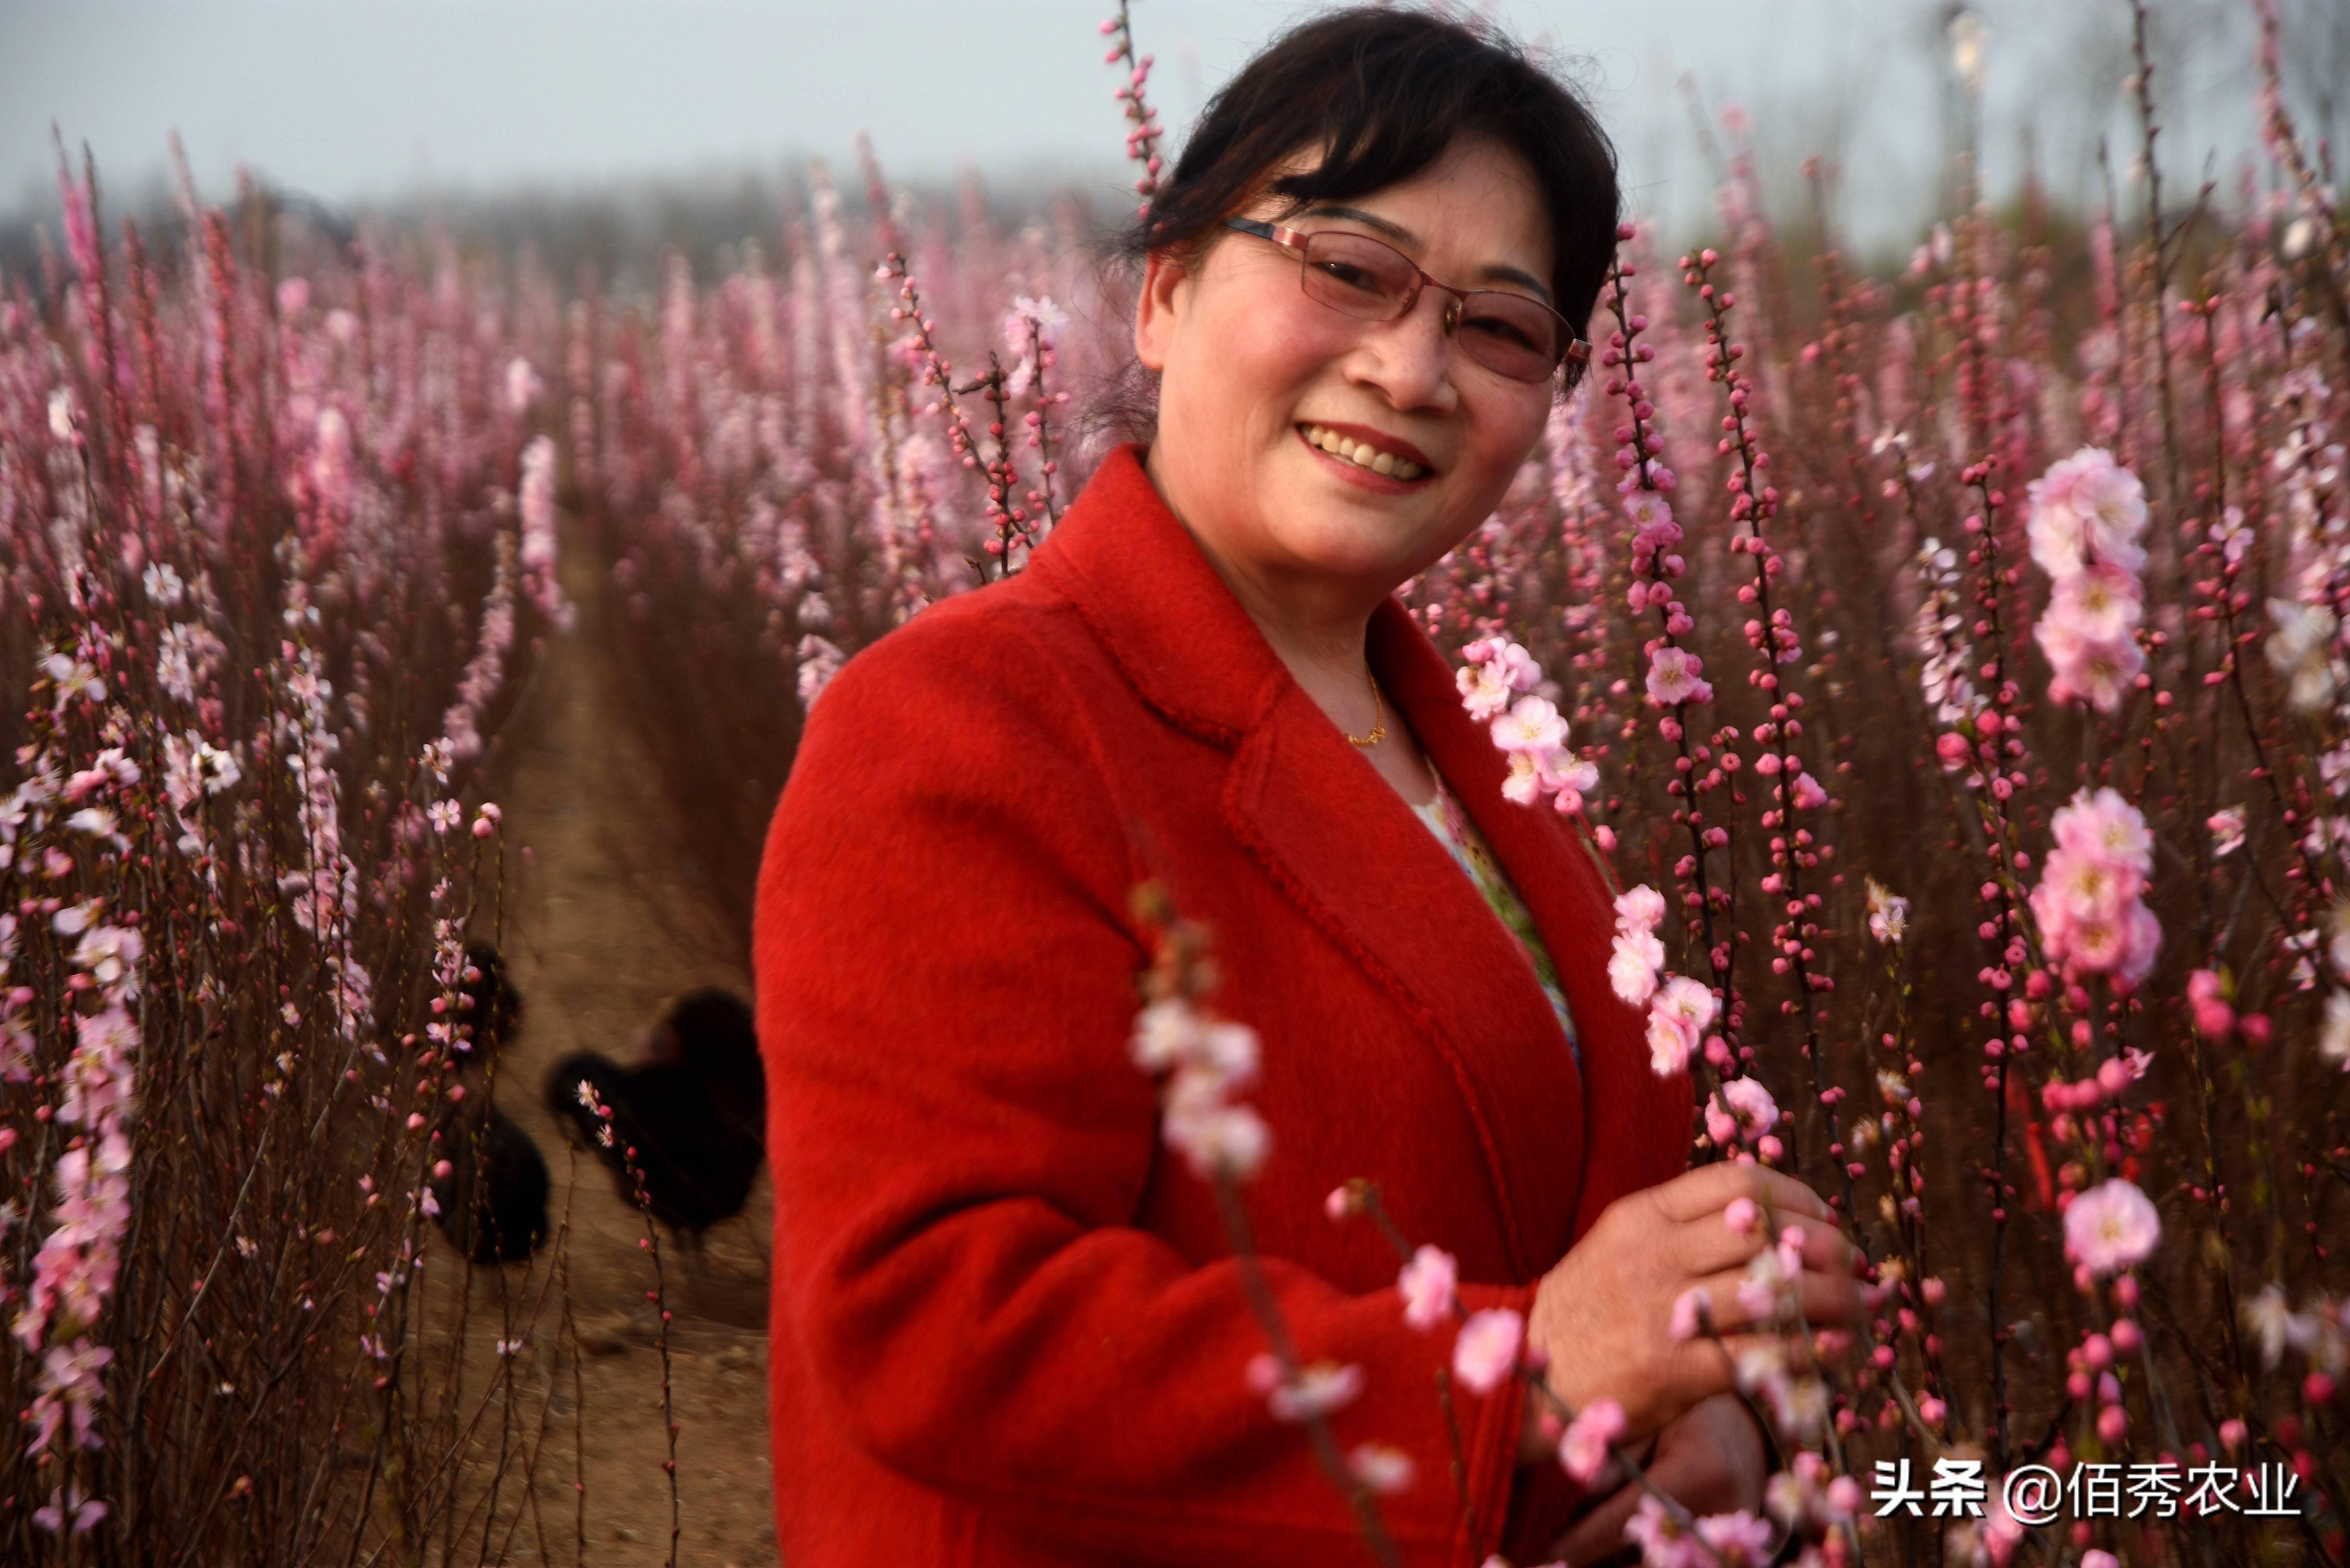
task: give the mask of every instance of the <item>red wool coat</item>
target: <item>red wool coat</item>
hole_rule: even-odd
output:
[[[1158,1140],[1155,1087],[1127,1055],[1145,950],[1127,906],[1138,880],[1162,877],[1182,913],[1211,924],[1222,980],[1212,1008],[1262,1033],[1262,1077],[1247,1096],[1272,1127],[1273,1154],[1245,1195],[1267,1272],[1304,1357],[1360,1365],[1366,1389],[1333,1419],[1343,1446],[1383,1441],[1410,1455],[1419,1480],[1382,1510],[1410,1563],[1473,1565],[1499,1544],[1538,1551],[1574,1501],[1557,1468],[1514,1470],[1522,1394],[1459,1397],[1476,1536],[1462,1526],[1433,1378],[1453,1338],[1402,1322],[1394,1255],[1367,1221],[1331,1222],[1323,1199],[1351,1176],[1376,1179],[1404,1232],[1457,1254],[1468,1307],[1529,1307],[1534,1284],[1612,1199],[1685,1168],[1690,1084],[1652,1075],[1637,1015],[1610,992],[1611,898],[1596,854],[1555,812],[1503,799],[1504,757],[1461,707],[1445,659],[1393,599],[1372,617],[1367,654],[1387,691],[1518,886],[1554,958],[1583,1044],[1581,1078],[1523,949],[1409,806],[1300,688],[1158,493],[1132,444],[1114,450],[1024,573],[927,609],[848,661],[815,704],[765,845],[754,927],[775,1204],[771,1417],[779,1547],[787,1568],[1368,1562],[1299,1428],[1273,1420],[1243,1370],[1266,1344],[1248,1308],[1209,1189]]]

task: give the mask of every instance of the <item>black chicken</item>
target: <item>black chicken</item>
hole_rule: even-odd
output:
[[[525,1260],[547,1234],[548,1171],[541,1152],[527,1132],[496,1108],[487,1090],[491,1059],[513,1035],[523,1014],[523,1003],[497,949],[485,941],[468,941],[452,1022],[460,1081],[467,1085],[466,1098],[447,1106],[437,1118],[434,1172],[427,1184],[439,1210],[435,1221],[460,1252],[481,1264]]]
[[[741,1212],[764,1156],[764,1081],[751,1011],[743,1001],[722,990],[702,990],[675,1001],[652,1031],[639,1065],[623,1066],[593,1051],[576,1052],[557,1063],[546,1082],[546,1103],[571,1136],[585,1142],[610,1168],[625,1202],[638,1201],[623,1157],[629,1148],[642,1177],[650,1216],[695,1242],[708,1227]],[[607,1147],[597,1139],[600,1119],[581,1102],[578,1090],[584,1080],[611,1114],[612,1143]]]
[[[447,1163],[447,1174],[435,1174],[428,1184],[439,1210],[435,1221],[459,1251],[478,1264],[526,1260],[547,1233],[548,1170],[542,1154],[529,1134],[484,1098],[461,1107],[442,1121],[435,1164]]]

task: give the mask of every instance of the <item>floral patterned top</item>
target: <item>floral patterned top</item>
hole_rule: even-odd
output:
[[[1428,770],[1436,782],[1436,799],[1411,808],[1470,878],[1503,925],[1516,936],[1523,947],[1580,1070],[1580,1051],[1573,1022],[1551,958],[1530,913],[1481,833],[1454,797],[1431,763]]]

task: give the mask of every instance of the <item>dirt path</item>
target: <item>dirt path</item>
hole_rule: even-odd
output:
[[[577,629],[551,644],[491,773],[491,793],[503,805],[510,854],[504,946],[525,1008],[522,1030],[500,1058],[496,1103],[539,1143],[553,1178],[549,1219],[559,1225],[569,1200],[569,1296],[586,1352],[579,1366],[589,1563],[662,1563],[670,1529],[650,1261],[640,1247],[645,1222],[587,1150],[573,1158],[540,1090],[554,1061],[577,1048],[626,1059],[667,998],[702,984],[749,992],[664,845],[665,801],[628,722],[603,618],[608,610],[577,530],[565,543],[565,587],[580,608]],[[764,1392],[767,1255],[773,1204],[764,1174],[743,1217],[714,1228],[699,1260],[663,1241],[676,1411],[682,1563],[744,1567],[775,1563]],[[576,1557],[572,1367],[549,1308],[517,1362],[516,1415],[536,1421],[544,1407],[549,1429],[536,1466],[541,1522],[518,1530],[509,1561],[539,1562],[536,1529],[546,1529],[548,1558],[568,1563]],[[467,1362],[494,1366],[499,1281],[477,1270]],[[533,1292],[550,1271],[545,1251],[527,1280]]]

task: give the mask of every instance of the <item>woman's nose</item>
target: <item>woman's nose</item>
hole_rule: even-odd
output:
[[[1365,378],[1380,384],[1399,408],[1435,406],[1448,410],[1458,397],[1451,382],[1453,343],[1458,301],[1433,289],[1427,289],[1404,316],[1374,329],[1368,343],[1376,368]]]

